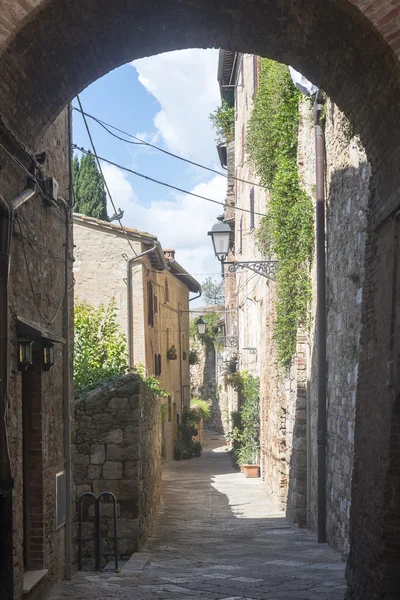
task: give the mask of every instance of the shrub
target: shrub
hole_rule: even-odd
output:
[[[190,406],[191,410],[197,412],[201,419],[204,421],[209,418],[211,411],[210,404],[206,401],[197,397],[195,397],[191,399]]]

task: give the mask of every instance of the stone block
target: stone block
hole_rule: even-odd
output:
[[[124,464],[124,471],[125,477],[130,478],[136,478],[138,475],[139,466],[138,461],[126,461]]]
[[[91,464],[97,465],[102,464],[105,462],[105,445],[101,444],[96,444],[91,447],[91,455],[90,460]]]
[[[134,460],[138,454],[136,449],[132,445],[128,445],[108,444],[107,447],[107,461],[117,461]]]
[[[110,431],[109,432],[100,434],[98,439],[100,443],[104,443],[108,444],[112,443],[116,444],[123,443],[124,439],[123,440],[124,435],[122,430],[120,429],[114,429]]]
[[[76,452],[74,455],[73,461],[75,465],[78,465],[85,466],[89,465],[90,460],[89,455],[83,454]]]
[[[122,473],[123,471],[121,462],[105,462],[103,466],[102,474],[104,479],[122,479]]]
[[[108,410],[116,411],[123,410],[127,410],[131,408],[130,405],[129,398],[127,397],[113,397],[108,403]]]
[[[124,438],[124,443],[129,444],[136,444],[136,446],[139,442],[140,436],[140,429],[138,424],[134,425],[128,425],[124,426],[123,430]]]
[[[133,498],[135,491],[135,487],[133,482],[126,480],[93,480],[93,492],[97,495],[104,491],[108,491],[114,494],[117,498],[117,502],[120,500],[129,500]]]
[[[101,476],[101,466],[99,465],[89,465],[87,475],[88,479],[99,479]]]
[[[91,490],[91,489],[90,485],[86,484],[81,484],[76,486],[75,491],[76,498],[80,498],[81,495],[86,492],[90,492]]]

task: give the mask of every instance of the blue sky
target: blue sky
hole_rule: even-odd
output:
[[[80,95],[84,110],[130,133],[186,158],[220,170],[213,132],[208,116],[220,102],[217,75],[218,50],[192,50],[173,52],[139,60],[115,70],[93,84]],[[173,247],[176,251],[176,259],[201,282],[208,275],[219,281],[220,265],[214,257],[207,233],[222,210],[216,205],[158,186],[103,163],[104,172],[116,206],[125,210],[123,224],[157,235],[163,247]],[[223,202],[227,185],[225,179],[145,147],[127,144],[112,137],[96,123],[88,120],[98,154],[115,162],[174,185]],[[89,149],[90,145],[81,116],[74,111],[73,120],[74,143]],[[109,216],[114,211],[110,205]]]

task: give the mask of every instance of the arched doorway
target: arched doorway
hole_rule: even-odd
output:
[[[360,366],[356,438],[356,468],[353,489],[352,524],[352,547],[349,568],[350,596],[356,598],[377,596],[386,573],[386,557],[374,552],[380,543],[385,474],[388,467],[391,405],[398,387],[397,367],[398,339],[390,346],[390,292],[392,288],[393,268],[388,258],[393,252],[393,226],[389,219],[398,207],[400,153],[398,149],[400,86],[400,72],[397,57],[397,29],[393,24],[397,17],[397,9],[370,1],[364,14],[351,2],[310,0],[307,4],[288,0],[265,2],[261,0],[186,1],[172,0],[162,3],[151,1],[144,3],[132,0],[89,0],[84,3],[77,0],[49,0],[39,3],[31,2],[32,12],[22,11],[23,19],[5,38],[0,59],[0,105],[2,115],[23,140],[34,148],[64,107],[80,90],[110,70],[132,59],[177,49],[218,46],[270,57],[292,65],[322,87],[346,114],[365,145],[373,171],[374,183],[370,201],[370,237],[367,254],[367,288],[363,299],[364,307],[363,359]]]

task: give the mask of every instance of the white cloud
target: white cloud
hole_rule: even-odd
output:
[[[127,226],[156,235],[164,248],[174,248],[176,252],[176,260],[189,272],[195,274],[197,279],[202,280],[206,277],[198,274],[208,274],[217,279],[220,266],[214,256],[210,239],[206,234],[214,223],[216,215],[222,212],[222,207],[188,195],[181,194],[165,199],[154,201],[148,206],[141,205],[125,173],[115,166],[103,163],[102,168],[116,206],[124,211],[123,223]],[[226,179],[216,175],[209,181],[196,186],[189,191],[223,202],[226,194]],[[110,205],[108,210],[111,215],[113,210]]]
[[[159,102],[161,109],[154,118],[154,123],[168,150],[210,166],[216,159],[214,135],[208,116],[220,103],[219,89],[217,82],[217,72],[218,50],[188,49],[190,50],[176,51],[138,60],[132,63],[139,75],[139,81]]]

